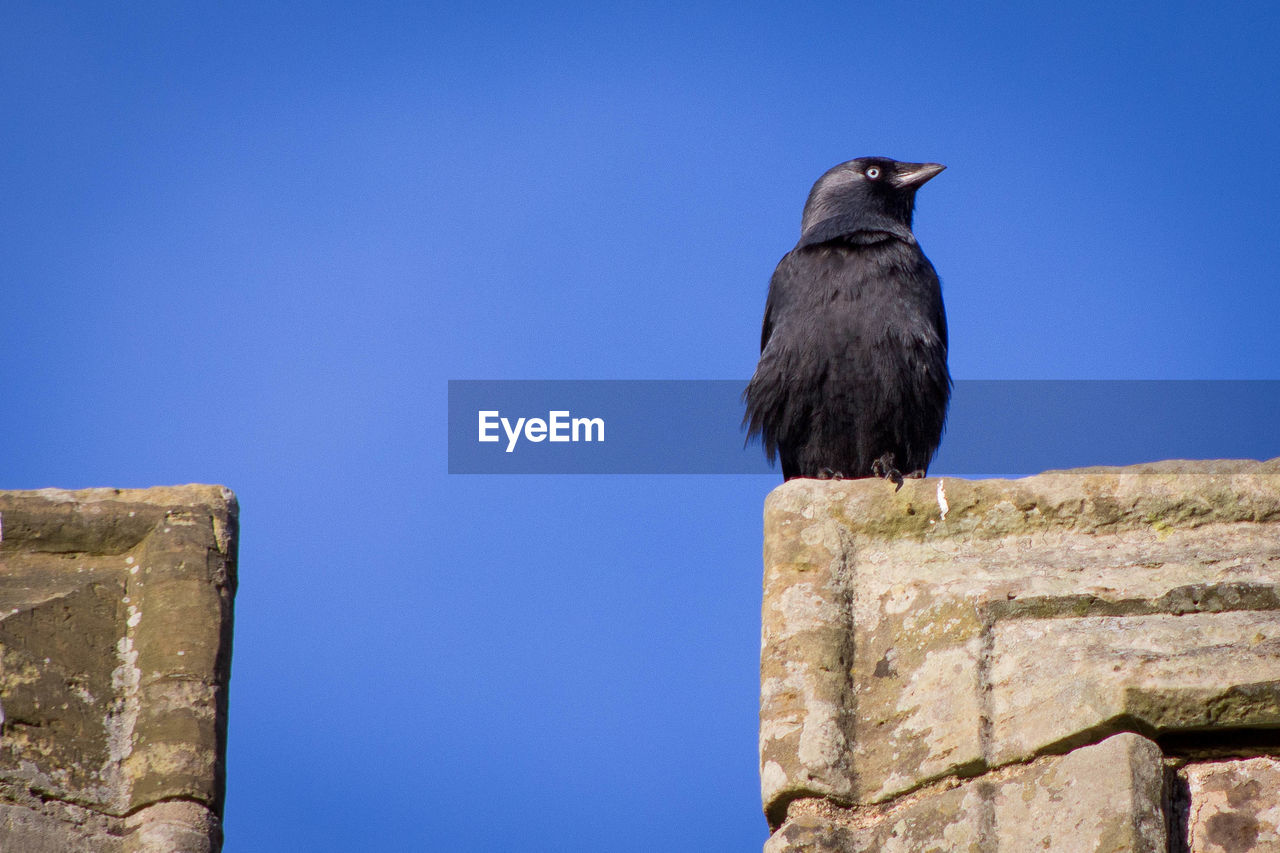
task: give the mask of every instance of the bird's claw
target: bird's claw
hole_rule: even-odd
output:
[[[871,466],[871,472],[875,476],[890,480],[895,484],[895,491],[901,490],[904,480],[903,474],[894,466],[895,454],[890,452],[884,454],[873,462]],[[917,471],[907,476],[915,476]],[[918,472],[922,477],[924,472]]]
[[[819,473],[818,479],[827,480],[842,480],[843,476],[842,472],[832,470],[832,469],[824,467]]]

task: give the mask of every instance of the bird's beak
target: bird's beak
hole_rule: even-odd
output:
[[[945,169],[944,165],[936,163],[901,163],[896,171],[893,182],[901,188],[917,188]]]

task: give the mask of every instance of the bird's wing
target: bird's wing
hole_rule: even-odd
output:
[[[766,302],[765,311],[762,325],[760,349],[762,354],[763,353],[770,339],[773,329],[773,315],[774,289],[771,285]]]
[[[788,310],[788,303],[795,299],[789,292],[795,288],[794,275],[794,267],[796,251],[785,254],[779,262],[770,280],[761,333],[761,353],[763,354],[772,336],[775,322],[781,314],[784,318]]]
[[[945,349],[948,345],[948,334],[945,309],[941,293],[941,285],[935,270],[931,263],[927,259],[924,259],[934,283],[932,294],[931,317],[935,332]]]
[[[776,316],[780,310],[784,310],[781,303],[785,301],[786,277],[786,272],[792,253],[788,253],[779,262],[770,280],[761,333],[761,353],[763,354],[772,336]]]

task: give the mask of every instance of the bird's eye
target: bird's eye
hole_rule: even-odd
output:
[[[873,166],[868,168],[865,172],[866,177],[873,180],[879,178],[881,173],[878,167]]]

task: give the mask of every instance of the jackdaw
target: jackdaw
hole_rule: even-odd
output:
[[[946,168],[937,163],[908,163],[880,157],[863,157],[834,166],[815,183],[804,207],[799,244],[781,259],[772,277],[765,308],[759,365],[744,394],[748,439],[760,435],[770,462],[780,456],[784,479],[885,477],[901,487],[904,476],[923,477],[940,442],[951,392],[945,315],[937,272],[918,246],[911,227],[917,188]]]

